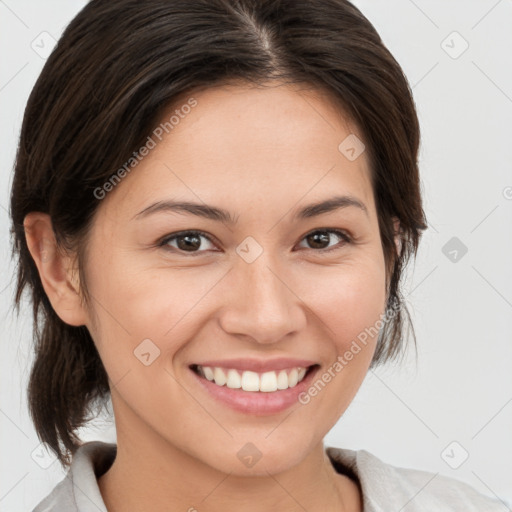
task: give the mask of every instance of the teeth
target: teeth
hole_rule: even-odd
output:
[[[226,383],[227,379],[226,376],[224,372],[221,368],[215,367],[213,372],[214,376],[214,380],[217,385],[222,386]]]
[[[288,388],[288,377],[286,371],[282,370],[281,370],[278,375],[276,380],[277,386],[278,389],[283,390]]]
[[[290,373],[289,377],[288,375],[289,387],[294,387],[298,382],[298,370],[294,368]]]
[[[202,368],[204,376],[209,380],[212,381],[214,380],[214,374],[213,370],[209,367],[204,367]]]
[[[263,373],[260,378],[259,389],[264,392],[272,392],[277,390],[277,377],[275,371],[268,371],[270,372]]]
[[[207,367],[197,366],[198,373],[202,375],[207,379],[220,386],[226,385],[228,388],[239,389],[246,391],[274,392],[278,390],[284,390],[296,386],[305,376],[307,369],[299,367],[290,370],[270,371],[261,374],[251,371],[246,371],[240,372],[234,369],[225,369],[218,367]]]
[[[249,371],[245,371],[242,373],[241,386],[244,391],[259,391],[260,381],[258,374],[255,372]],[[215,380],[216,384],[219,383]]]
[[[226,386],[227,384],[227,387],[236,389],[241,387],[242,386],[241,382],[241,378],[237,371],[231,368],[228,372]]]

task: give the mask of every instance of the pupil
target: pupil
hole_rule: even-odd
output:
[[[195,235],[183,235],[179,237],[178,236],[177,242],[178,240],[178,247],[183,250],[187,250],[189,248],[196,248],[196,249],[200,247],[200,241],[199,236]],[[185,242],[183,243],[180,242],[184,240]]]
[[[321,245],[324,244],[324,243],[328,245],[329,241],[329,235],[324,232],[318,232],[312,234],[308,236],[308,240],[311,244],[311,241],[314,248],[316,243]]]

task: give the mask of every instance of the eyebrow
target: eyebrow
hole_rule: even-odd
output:
[[[238,218],[233,217],[227,210],[210,205],[185,201],[176,201],[169,200],[165,201],[160,201],[147,207],[134,216],[135,219],[139,220],[157,212],[184,212],[204,218],[225,223],[231,225],[236,224]],[[322,201],[308,205],[302,208],[295,213],[294,218],[304,219],[313,217],[340,209],[351,207],[355,207],[361,210],[368,216],[368,209],[364,203],[355,197],[345,195],[343,196],[336,196]]]

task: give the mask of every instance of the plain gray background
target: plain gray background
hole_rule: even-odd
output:
[[[325,440],[325,445],[367,450],[389,463],[443,474],[465,481],[483,493],[512,504],[512,84],[512,0],[434,0],[361,0],[354,2],[372,22],[406,74],[414,93],[422,130],[420,162],[425,211],[430,225],[422,240],[417,261],[409,266],[404,294],[414,321],[418,345],[418,365],[411,349],[404,365],[383,367],[369,373],[353,403]],[[86,2],[74,0],[20,1],[0,0],[0,105],[1,109],[0,266],[0,309],[2,329],[0,431],[0,509],[5,512],[31,510],[64,476],[61,466],[42,450],[27,413],[25,389],[31,362],[31,318],[27,302],[18,322],[13,314],[14,268],[10,260],[8,207],[12,168],[25,103],[53,42]],[[100,421],[84,432],[83,439],[116,439],[112,423]]]

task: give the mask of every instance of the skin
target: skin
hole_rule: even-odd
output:
[[[361,511],[363,506],[357,483],[334,470],[324,451],[323,438],[350,405],[366,374],[375,349],[376,338],[369,338],[366,346],[306,405],[297,404],[282,413],[268,416],[246,415],[215,401],[201,387],[187,366],[209,359],[243,357],[297,357],[318,361],[320,375],[348,349],[359,333],[376,323],[385,310],[386,294],[385,266],[366,152],[351,162],[337,148],[350,133],[363,137],[326,95],[305,87],[283,85],[261,88],[238,85],[211,88],[192,95],[198,103],[124,180],[100,202],[87,245],[86,276],[92,303],[88,306],[82,302],[74,257],[57,249],[49,216],[34,211],[25,218],[26,238],[52,305],[62,320],[72,325],[87,325],[110,379],[119,450],[112,466],[98,481],[108,511],[163,510],[255,510]],[[238,221],[233,226],[187,213],[161,212],[139,219],[133,217],[153,203],[171,198],[209,204],[228,210]],[[294,219],[293,213],[302,207],[335,195],[349,195],[364,203],[367,211],[351,206],[305,219]],[[213,240],[201,237],[199,249],[180,250],[176,239],[159,248],[156,242],[174,232],[197,229],[206,232]],[[235,250],[248,235],[254,238],[264,251],[254,262],[248,264]],[[133,354],[138,345],[148,337],[160,349],[160,355],[147,367]],[[324,245],[311,243],[306,236],[319,228],[344,230],[354,238],[349,243],[330,231]],[[250,441],[263,455],[251,469],[240,462],[236,453]],[[322,247],[337,247],[328,253]]]

